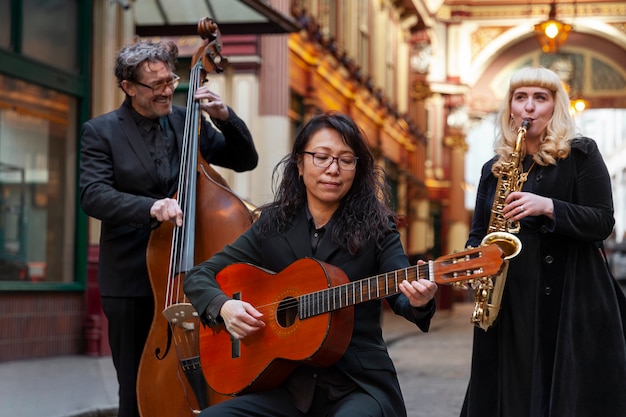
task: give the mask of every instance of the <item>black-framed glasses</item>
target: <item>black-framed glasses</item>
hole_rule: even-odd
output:
[[[180,77],[175,74],[174,73],[171,80],[158,82],[152,85],[148,85],[137,81],[133,81],[134,83],[149,89],[153,92],[154,95],[160,95],[164,93],[166,88],[168,87],[174,91],[177,87],[180,81]]]
[[[347,155],[336,157],[326,153],[304,151],[300,153],[311,155],[314,165],[321,168],[326,168],[332,165],[333,161],[337,161],[338,167],[343,170],[348,171],[354,170],[356,168],[358,157],[351,155]]]

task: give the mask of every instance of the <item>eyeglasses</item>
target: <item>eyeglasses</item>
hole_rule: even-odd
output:
[[[137,81],[133,81],[134,83],[149,89],[153,92],[154,95],[159,95],[164,93],[166,88],[169,87],[172,91],[176,89],[180,81],[180,77],[174,74],[171,80],[158,82],[151,86]]]
[[[338,167],[343,170],[348,171],[354,170],[358,161],[358,157],[352,155],[348,155],[337,157],[324,153],[303,151],[302,154],[308,154],[312,156],[313,164],[318,167],[322,168],[326,168],[332,165],[333,161],[337,161]]]

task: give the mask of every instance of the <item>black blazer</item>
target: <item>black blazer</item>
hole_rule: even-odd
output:
[[[235,262],[247,262],[277,272],[299,259],[313,256],[309,236],[309,229],[306,211],[302,210],[284,235],[277,234],[264,238],[260,237],[257,222],[231,245],[227,245],[222,252],[195,267],[186,275],[184,289],[196,310],[203,313],[205,322],[212,322],[218,314],[222,304],[219,300],[225,296],[215,281],[215,274],[226,266]],[[358,304],[354,308],[355,316],[353,333],[347,351],[337,363],[337,367],[348,375],[379,402],[386,416],[405,416],[406,412],[395,369],[383,340],[380,322],[382,303],[379,299]],[[372,241],[354,256],[342,249],[331,240],[330,233],[324,233],[316,255],[317,259],[341,268],[352,281],[410,266],[395,228],[382,242],[380,248]],[[434,300],[423,309],[413,308],[402,293],[386,298],[395,313],[403,316],[426,332],[435,310]],[[272,215],[265,210],[261,216]]]
[[[119,109],[87,121],[82,127],[80,181],[80,199],[83,210],[90,216],[102,221],[101,228],[98,278],[101,295],[125,297],[153,296],[146,266],[146,249],[154,221],[148,212],[155,201],[175,194],[178,181],[174,181],[171,189],[165,189],[158,177],[155,163],[130,112],[129,103],[125,102]],[[213,121],[221,131],[216,130],[208,121],[203,120],[200,141],[201,152],[207,162],[239,171],[250,170],[256,167],[258,156],[250,133],[245,123],[229,108],[230,117],[227,122]],[[182,149],[182,143],[185,119],[185,108],[174,106],[172,112],[168,117],[178,143],[178,149]]]

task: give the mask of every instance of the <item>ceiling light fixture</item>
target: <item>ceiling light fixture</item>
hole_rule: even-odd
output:
[[[562,22],[556,19],[556,5],[554,1],[551,4],[548,20],[542,22],[534,25],[534,33],[544,53],[556,53],[565,42],[572,29],[571,25]]]

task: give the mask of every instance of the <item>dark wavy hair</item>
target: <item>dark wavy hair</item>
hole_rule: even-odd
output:
[[[345,144],[349,146],[358,158],[354,181],[349,191],[343,198],[339,207],[334,215],[331,232],[332,239],[343,248],[354,254],[371,239],[375,239],[377,243],[390,231],[390,222],[395,216],[389,205],[389,189],[383,169],[375,163],[374,158],[369,148],[364,134],[350,117],[338,112],[332,111],[312,117],[299,131],[291,153],[284,157],[274,168],[272,178],[273,189],[275,197],[273,202],[259,208],[259,211],[271,211],[270,215],[259,218],[261,234],[265,236],[273,232],[284,233],[293,217],[303,209],[307,199],[305,185],[299,174],[298,163],[311,137],[321,129],[328,128],[337,131]],[[278,171],[283,168],[281,176]]]
[[[119,50],[116,57],[114,73],[117,79],[118,87],[122,88],[122,81],[127,80],[133,82],[138,80],[144,62],[152,63],[163,62],[173,73],[177,62],[178,52],[178,48],[174,42],[155,42],[149,41],[139,41],[128,45]]]

